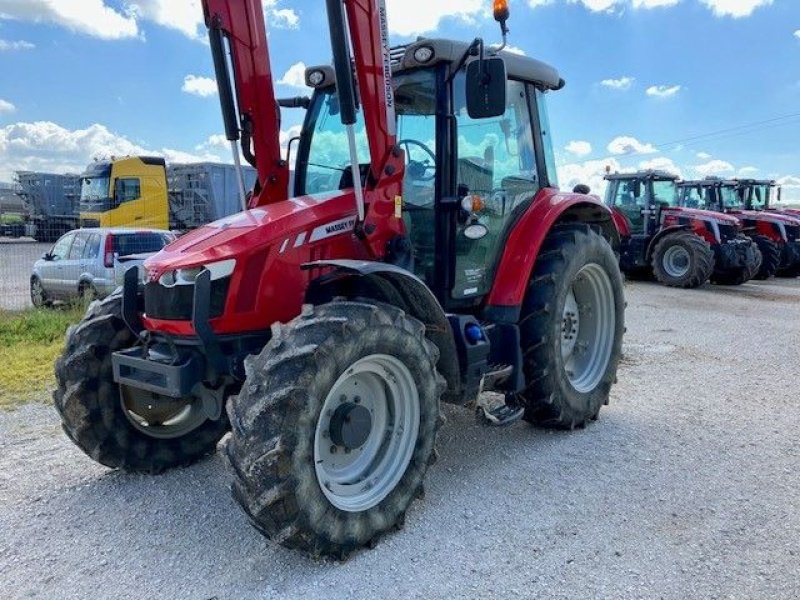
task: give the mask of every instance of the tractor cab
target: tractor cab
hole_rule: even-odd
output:
[[[407,264],[415,274],[428,284],[445,307],[476,305],[489,293],[508,229],[529,206],[540,189],[557,186],[545,97],[548,91],[561,89],[563,82],[554,68],[531,58],[487,50],[488,60],[500,60],[498,75],[502,79],[491,111],[474,112],[469,101],[475,89],[469,72],[479,67],[480,57],[472,55],[472,44],[440,39],[425,39],[390,50],[397,144],[405,153],[403,193],[396,210],[403,216],[411,247]],[[322,66],[306,69],[306,83],[314,89],[301,133],[296,164],[294,195],[317,197],[353,187],[345,129],[339,118],[340,106],[332,67]],[[370,171],[368,137],[363,118],[355,123],[356,143],[363,187],[369,186]]]
[[[638,235],[652,236],[659,226],[662,209],[677,206],[677,176],[661,171],[644,171],[639,173],[608,174],[605,179],[609,182],[606,193],[606,204],[612,209],[615,221],[623,237]]]

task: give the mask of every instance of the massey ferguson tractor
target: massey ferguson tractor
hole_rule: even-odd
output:
[[[737,217],[742,224],[746,234],[759,246],[763,259],[755,279],[766,280],[774,275],[790,277],[794,277],[800,274],[800,219],[773,211],[763,210],[768,203],[768,190],[755,184],[752,180],[724,180],[717,178],[708,178],[701,180],[680,182],[679,187],[679,201],[682,206],[697,207]]]
[[[668,286],[684,288],[696,288],[709,281],[724,285],[738,285],[751,279],[759,269],[761,258],[758,249],[741,231],[741,225],[735,217],[704,210],[686,208],[677,204],[677,177],[667,172],[649,170],[635,173],[608,174],[605,179],[609,182],[604,202],[610,207],[621,239],[620,265],[623,271],[634,276],[652,273],[659,282]]]
[[[390,49],[383,0],[326,0],[334,63],[306,70],[311,97],[275,99],[261,0],[203,0],[227,137],[259,171],[246,211],[190,232],[147,261],[143,293],[132,268],[120,293],[89,307],[82,322],[68,331],[65,351],[56,364],[58,387],[54,398],[68,436],[93,459],[110,467],[151,474],[190,464],[213,451],[224,434],[234,496],[259,530],[275,542],[314,554],[342,557],[402,525],[410,502],[422,495],[424,475],[435,458],[435,438],[442,421],[439,403],[474,404],[482,391],[498,391],[507,402],[485,412],[504,424],[519,418],[543,428],[575,429],[597,418],[616,376],[624,325],[623,285],[615,254],[618,237],[609,210],[591,196],[558,192],[544,97],[565,85],[555,68],[476,41],[425,39]],[[280,151],[280,107],[306,108],[297,157],[293,195],[287,197],[289,164]],[[505,39],[508,7],[500,0],[493,5]]]

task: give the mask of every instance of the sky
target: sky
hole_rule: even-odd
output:
[[[601,194],[605,169],[663,168],[688,179],[710,175],[776,178],[784,186],[784,199],[800,202],[800,0],[511,0],[510,41],[514,50],[555,65],[568,85],[547,96],[562,189],[583,181]],[[15,169],[80,172],[93,158],[146,153],[162,154],[172,161],[229,160],[199,0],[0,0],[0,181],[11,181]],[[273,71],[280,96],[306,94],[301,81],[305,66],[330,62],[326,19],[320,0],[265,0]],[[387,0],[390,31],[394,44],[410,41],[421,35],[469,40],[480,35],[490,43],[499,39],[498,25],[490,18],[491,0]],[[297,130],[303,111],[286,110],[283,119],[283,143]]]

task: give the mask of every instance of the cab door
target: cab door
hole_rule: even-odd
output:
[[[141,181],[139,177],[119,177],[115,180],[114,187],[114,197],[117,208],[115,212],[117,216],[112,226],[140,226],[141,222],[145,219],[145,204],[142,200],[141,187]]]

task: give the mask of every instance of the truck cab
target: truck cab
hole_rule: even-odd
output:
[[[80,221],[82,227],[137,227],[163,229],[169,229],[169,212],[166,170],[165,159],[158,157],[137,156],[96,162],[90,165],[82,176],[80,204]]]

